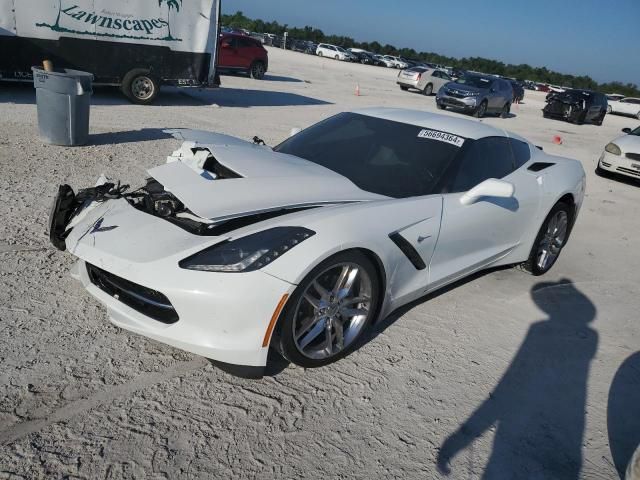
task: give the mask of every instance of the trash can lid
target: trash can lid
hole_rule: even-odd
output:
[[[87,93],[92,93],[92,82],[95,76],[91,73],[71,69],[61,68],[57,68],[49,72],[41,68],[33,66],[32,69],[34,76],[34,88],[44,88],[59,93],[73,95],[79,95]]]

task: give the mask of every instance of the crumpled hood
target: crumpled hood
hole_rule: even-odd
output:
[[[159,182],[197,216],[210,219],[219,219],[283,207],[339,202],[361,201],[382,199],[386,197],[361,190],[347,178],[321,166],[294,156],[274,152],[270,149],[245,142],[221,145],[196,143],[193,148],[209,150],[219,163],[239,174],[243,178],[214,179],[200,173],[182,161],[175,161],[148,170],[149,174]]]

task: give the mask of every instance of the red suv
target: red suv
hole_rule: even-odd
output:
[[[225,33],[220,35],[219,41],[218,60],[218,69],[221,73],[228,72],[243,72],[249,74],[255,79],[262,79],[267,71],[268,67],[268,53],[260,41],[250,37],[238,34]]]

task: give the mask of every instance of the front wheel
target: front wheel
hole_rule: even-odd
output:
[[[130,99],[133,103],[145,105],[152,104],[159,92],[160,85],[157,79],[146,69],[134,69],[127,73],[123,79],[121,89],[125,96]]]
[[[436,104],[437,108],[441,110],[445,110],[446,108],[446,106],[444,104],[436,102]]]
[[[612,113],[612,108],[609,104],[607,107],[607,113],[610,113],[608,114]]]
[[[535,240],[529,257],[526,262],[521,265],[524,270],[536,276],[544,274],[549,271],[556,261],[559,256],[562,249],[565,245],[569,235],[572,212],[571,207],[563,202],[558,202],[552,209],[543,223]]]
[[[408,89],[408,87],[404,86],[400,86],[400,89],[403,91],[407,91]]]
[[[424,96],[428,96],[432,95],[433,91],[433,85],[431,84],[427,84],[423,91]]]
[[[487,102],[485,99],[474,112],[474,116],[478,118],[483,118],[485,115],[487,111]]]
[[[343,252],[327,259],[312,270],[298,286],[287,303],[280,322],[278,332],[280,352],[290,361],[305,368],[320,367],[336,361],[349,353],[370,325],[377,311],[380,293],[380,281],[373,263],[361,252]]]

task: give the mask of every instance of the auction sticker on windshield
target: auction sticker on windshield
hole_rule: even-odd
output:
[[[428,129],[424,129],[419,132],[417,136],[420,138],[424,138],[437,140],[441,141],[460,147],[464,144],[464,138],[451,134],[444,132],[433,130]]]

